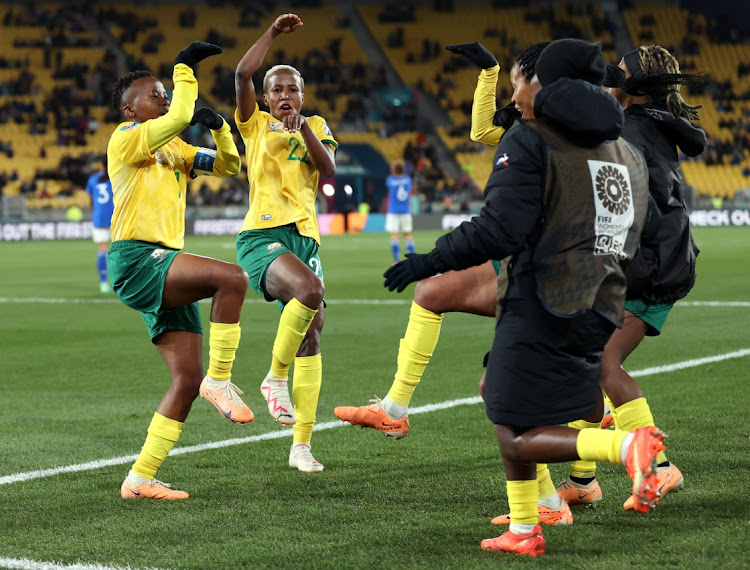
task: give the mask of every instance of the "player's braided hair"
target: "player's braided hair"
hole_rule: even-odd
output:
[[[124,93],[134,81],[143,77],[152,77],[151,72],[146,70],[139,70],[130,72],[118,80],[112,92],[111,103],[112,108],[119,113],[121,110],[122,98]]]
[[[535,69],[536,63],[541,53],[550,43],[550,40],[533,44],[524,49],[517,57],[516,62],[528,83],[536,73]]]
[[[666,49],[657,45],[638,47],[638,60],[641,70],[631,70],[632,76],[625,80],[623,88],[626,92],[636,95],[647,95],[658,101],[662,101],[667,109],[673,116],[690,120],[698,120],[700,106],[692,106],[685,101],[680,92],[681,84],[687,83],[692,84],[700,83],[703,79],[697,74],[681,74],[677,59]]]

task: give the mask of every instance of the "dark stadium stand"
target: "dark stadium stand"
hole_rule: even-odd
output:
[[[621,10],[607,13],[599,3],[557,3],[552,7],[525,7],[512,2],[423,2],[357,3],[354,9],[329,2],[292,2],[305,24],[301,32],[287,36],[274,47],[268,62],[296,65],[306,80],[305,113],[325,116],[340,144],[369,144],[388,161],[409,160],[427,208],[466,210],[468,202],[481,200],[481,191],[491,169],[491,148],[468,140],[471,100],[479,71],[471,64],[443,50],[446,44],[479,40],[496,55],[502,67],[497,96],[503,104],[510,99],[510,85],[507,73],[517,52],[536,41],[572,36],[601,42],[607,59],[615,64],[623,50],[641,44],[659,43],[678,56],[684,71],[706,74],[706,88],[685,93],[689,102],[702,105],[701,122],[709,135],[709,150],[697,159],[682,161],[685,175],[698,197],[730,199],[750,186],[750,45],[747,26],[664,3],[620,2]],[[274,2],[228,2],[213,0],[205,4],[157,2],[146,4],[53,2],[5,5],[0,10],[0,157],[0,192],[6,196],[25,195],[29,209],[88,205],[83,187],[97,155],[102,155],[117,118],[107,106],[115,79],[128,70],[147,67],[169,87],[173,56],[193,39],[212,41],[224,46],[224,54],[199,69],[201,104],[211,105],[232,121],[234,109],[234,65],[277,14]],[[191,182],[190,201],[195,204],[240,203],[245,200],[243,179],[228,181],[204,178]],[[199,143],[206,134],[196,127],[185,132],[186,139]]]

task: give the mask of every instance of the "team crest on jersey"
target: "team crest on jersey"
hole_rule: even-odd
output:
[[[163,261],[166,256],[167,252],[166,250],[162,249],[156,249],[152,252],[150,257],[159,261]]]
[[[278,242],[275,242],[268,245],[267,248],[268,253],[270,253],[282,247],[282,244]]]
[[[262,222],[263,221],[269,221],[272,219],[272,215],[270,214],[264,214],[260,216]]]
[[[268,128],[268,132],[272,132],[279,133],[283,132],[283,124],[280,122],[273,122],[269,124]]]
[[[503,155],[498,158],[495,164],[497,166],[501,165],[504,166],[508,166],[509,164],[509,157],[507,153],[504,153]]]
[[[162,150],[158,150],[154,156],[156,163],[164,166],[168,166],[173,165],[173,157]]]

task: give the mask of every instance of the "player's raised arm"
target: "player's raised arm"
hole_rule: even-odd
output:
[[[173,73],[174,90],[171,103],[167,102],[166,107],[168,111],[148,125],[148,143],[149,151],[153,152],[176,136],[190,124],[198,94],[198,85],[194,73],[194,69],[197,63],[208,57],[223,52],[220,47],[206,42],[198,41],[191,44],[179,52],[176,58]],[[144,101],[136,101],[123,107],[123,112],[127,117],[130,110],[133,118],[139,120],[132,107]],[[146,97],[166,99],[166,94],[160,84],[161,92],[147,93]]]
[[[240,122],[246,121],[254,114],[256,102],[256,94],[252,79],[253,74],[259,69],[274,39],[281,33],[290,33],[303,25],[302,21],[296,14],[288,13],[278,16],[274,22],[266,31],[249,49],[240,61],[235,71],[235,80],[236,98],[239,117]]]
[[[194,125],[200,122],[210,130],[216,146],[216,152],[210,149],[200,148],[195,156],[193,167],[193,174],[205,174],[225,178],[239,174],[241,167],[240,157],[228,124],[223,117],[210,108],[206,107],[197,110],[190,124]]]

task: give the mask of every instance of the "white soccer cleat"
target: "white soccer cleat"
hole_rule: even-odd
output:
[[[293,444],[290,450],[289,461],[289,466],[308,473],[316,473],[324,471],[324,466],[313,457],[311,452],[311,448],[309,444],[301,443]]]
[[[261,385],[261,392],[266,400],[269,412],[274,420],[283,425],[294,425],[296,422],[296,417],[293,405],[290,398],[288,386],[288,379],[280,379],[276,378],[269,372]]]

